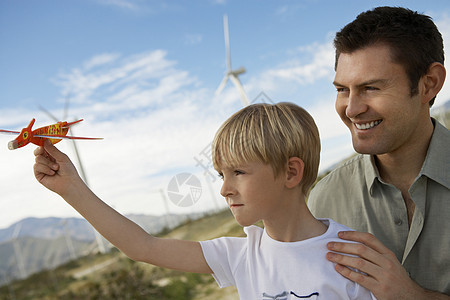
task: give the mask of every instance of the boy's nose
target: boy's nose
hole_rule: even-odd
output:
[[[220,192],[221,195],[226,198],[231,196],[234,195],[234,191],[228,181],[224,179]]]

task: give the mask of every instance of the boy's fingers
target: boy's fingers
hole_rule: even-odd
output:
[[[56,171],[59,169],[59,165],[53,161],[46,157],[42,155],[37,155],[35,159],[36,164],[44,165],[47,166],[53,170]]]
[[[55,175],[56,171],[51,168],[47,165],[43,164],[35,164],[34,167],[34,172],[36,175],[37,177],[38,175],[40,176],[43,174],[53,176],[51,175]]]
[[[37,156],[41,155],[45,153],[45,149],[43,147],[39,147],[34,150],[34,155]]]
[[[65,159],[66,159],[66,155],[57,149],[50,141],[46,140],[44,144],[44,150],[57,161],[61,161]]]

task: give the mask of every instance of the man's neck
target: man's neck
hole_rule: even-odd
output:
[[[395,151],[388,153],[375,156],[375,162],[379,171],[382,180],[395,186],[402,191],[402,194],[407,192],[418,175],[423,165],[434,129],[432,121],[431,123],[425,125],[422,134],[416,138],[413,142],[403,146]]]
[[[399,151],[375,156],[375,162],[379,171],[382,180],[387,183],[392,184],[400,190],[405,203],[405,205],[408,217],[408,223],[410,227],[415,209],[415,204],[408,191],[419,174],[425,159],[433,132],[434,128],[432,122],[429,123],[424,130],[424,134],[416,139],[413,144],[407,146]]]

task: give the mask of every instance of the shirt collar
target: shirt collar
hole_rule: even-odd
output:
[[[434,130],[423,166],[418,176],[424,175],[431,179],[448,188],[450,188],[450,178],[449,174],[450,164],[450,131],[437,121],[432,119],[433,123],[435,126]]]
[[[370,194],[374,195],[373,194],[373,192],[374,186],[376,181],[381,181],[380,175],[375,163],[375,159],[373,155],[363,155],[362,162],[364,167],[365,173],[366,182],[366,186],[369,187]]]
[[[450,188],[450,178],[448,170],[450,169],[450,131],[434,119],[432,118],[433,123],[435,126],[433,133],[422,168],[417,179],[424,175],[431,179],[448,188]],[[376,165],[374,155],[363,155],[363,163],[365,171],[366,183],[370,190],[371,195],[372,194],[376,179],[381,183],[383,183]]]

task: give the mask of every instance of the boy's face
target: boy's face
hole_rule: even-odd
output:
[[[266,220],[272,218],[282,211],[281,203],[282,195],[284,188],[284,178],[283,174],[275,177],[274,172],[271,166],[258,162],[252,162],[242,166],[234,167],[230,167],[224,166],[220,173],[223,179],[223,184],[221,190],[221,194],[226,200],[237,222],[242,226],[249,226],[261,220]]]
[[[358,153],[375,154],[383,154],[390,153],[413,146],[415,140],[421,135],[420,131],[424,122],[424,109],[428,109],[428,104],[421,103],[420,92],[411,97],[410,83],[403,66],[392,62],[390,48],[385,45],[373,45],[351,53],[342,53],[338,60],[334,84],[337,90],[336,109],[342,120],[350,130],[354,148]]]

